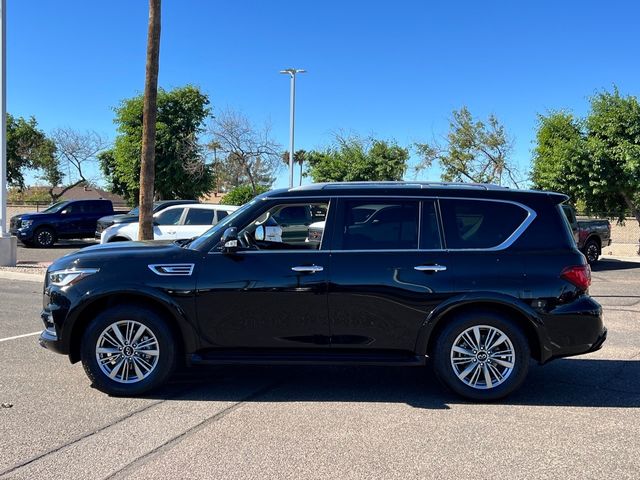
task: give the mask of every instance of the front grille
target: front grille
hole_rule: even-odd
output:
[[[99,221],[97,222],[96,233],[98,234],[100,233],[110,226],[114,224],[114,222],[112,221]]]

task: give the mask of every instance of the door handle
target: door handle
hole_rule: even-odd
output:
[[[307,273],[311,273],[322,272],[323,270],[323,266],[311,265],[309,266],[296,266],[291,268],[292,271],[296,272]]]
[[[434,265],[419,265],[414,267],[415,270],[423,272],[437,272],[446,271],[448,267],[441,265],[436,264]]]

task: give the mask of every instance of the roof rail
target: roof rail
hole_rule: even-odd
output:
[[[396,188],[418,188],[422,189],[433,188],[463,188],[487,190],[491,190],[508,189],[508,187],[492,184],[476,183],[454,182],[407,181],[355,181],[353,182],[338,182],[316,183],[292,188],[290,191],[311,190],[328,190],[342,188],[373,188],[377,187]]]

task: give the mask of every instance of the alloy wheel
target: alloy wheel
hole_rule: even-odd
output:
[[[458,379],[470,387],[481,390],[492,389],[504,383],[513,371],[515,364],[515,350],[512,342],[506,334],[498,328],[487,325],[475,325],[463,331],[454,341],[450,353],[450,359],[453,370]]]
[[[95,352],[98,365],[101,371],[109,378],[120,383],[137,383],[148,377],[154,370],[158,363],[160,353],[158,340],[155,334],[146,326],[139,322],[131,320],[124,320],[113,323],[105,328],[98,338]]]

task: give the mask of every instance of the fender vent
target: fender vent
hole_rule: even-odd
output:
[[[189,276],[193,274],[194,264],[152,264],[147,266],[151,271],[160,276]]]

